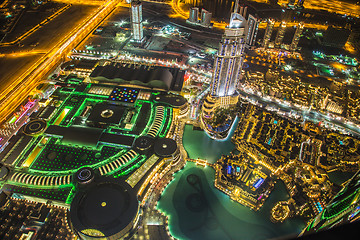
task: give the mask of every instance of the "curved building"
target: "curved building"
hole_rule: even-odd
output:
[[[106,239],[113,240],[123,238],[129,235],[132,229],[136,228],[137,220],[138,222],[139,204],[137,198],[136,193],[130,185],[121,179],[105,178],[101,178],[89,186],[79,190],[72,201],[70,211],[70,220],[72,228],[76,232],[80,239]]]
[[[93,82],[108,83],[116,83],[120,85],[133,85],[137,87],[153,88],[160,89],[177,91],[181,91],[183,84],[184,76],[185,72],[178,68],[174,68],[155,66],[151,67],[144,65],[139,66],[122,64],[120,63],[113,63],[103,66],[97,66],[92,72],[89,77]]]
[[[338,193],[328,204],[323,211],[320,212],[308,225],[303,231],[301,235],[305,235],[317,233],[319,231],[328,230],[335,227],[339,226],[343,224],[347,224],[351,223],[360,219],[360,171],[358,171],[344,187]]]
[[[224,122],[223,125],[219,126],[211,126],[208,122],[214,117],[213,115],[214,111],[218,108],[226,108],[232,105],[235,105],[238,101],[238,96],[230,96],[218,98],[208,95],[205,99],[202,108],[201,123],[203,128],[207,133],[210,136],[214,139],[218,139],[218,140],[227,138],[227,137],[235,119],[229,119],[229,121]]]

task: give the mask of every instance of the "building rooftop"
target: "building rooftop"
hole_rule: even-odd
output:
[[[178,68],[156,67],[142,66],[115,64],[113,65],[99,66],[98,65],[90,75],[90,78],[97,81],[108,82],[116,82],[124,84],[131,84],[153,88],[160,88],[165,90],[169,90],[180,91],[182,87],[184,78],[184,72]]]
[[[75,196],[71,204],[70,213],[70,217],[71,223],[75,230],[82,233],[83,235],[91,237],[106,237],[117,236],[133,222],[137,215],[139,206],[135,191],[123,180],[110,178],[102,178],[91,184],[78,192]]]

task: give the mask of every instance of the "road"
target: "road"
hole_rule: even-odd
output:
[[[27,97],[40,81],[44,79],[56,65],[60,63],[63,59],[70,51],[93,31],[116,7],[119,2],[115,0],[110,0],[103,3],[100,7],[93,11],[90,15],[74,28],[62,37],[60,41],[56,43],[54,47],[38,60],[28,69],[17,78],[11,81],[12,83],[9,87],[4,90],[0,99],[0,122],[4,122],[9,115],[17,108],[19,104],[27,98]]]
[[[10,85],[14,83],[15,79],[18,79],[22,74],[39,60],[43,56],[48,52],[69,32],[77,26],[96,8],[93,6],[87,6],[73,5],[68,9],[56,18],[21,42],[21,47],[18,45],[0,48],[2,55],[0,58],[0,71],[1,75],[0,82],[0,90],[1,94],[0,99],[5,95]],[[39,43],[34,47],[30,46],[34,44]],[[71,22],[67,20],[71,18]]]

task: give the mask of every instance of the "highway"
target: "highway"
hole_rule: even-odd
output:
[[[0,47],[14,45],[19,43],[30,35],[37,31],[39,29],[44,25],[51,21],[69,8],[70,8],[71,5],[67,5],[57,11],[49,17],[45,19],[34,27],[29,30],[13,41],[10,42],[0,43]]]
[[[0,71],[1,75],[0,82],[0,92],[3,93],[10,88],[13,83],[28,69],[32,67],[38,60],[46,54],[68,34],[72,29],[81,24],[83,20],[89,16],[96,8],[93,6],[73,5],[61,14],[21,41],[19,45],[4,46],[0,48]],[[0,94],[0,99],[2,98],[2,94]],[[71,18],[71,22],[67,20]],[[24,25],[26,23],[18,23]]]
[[[63,60],[66,55],[101,23],[116,7],[119,2],[115,0],[110,0],[105,2],[80,24],[65,36],[46,54],[37,61],[19,77],[14,81],[12,83],[11,87],[8,87],[2,94],[0,100],[0,123],[4,122],[9,115],[20,105],[37,85],[37,83],[47,76],[56,65]]]

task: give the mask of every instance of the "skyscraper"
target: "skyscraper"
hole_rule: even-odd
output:
[[[189,18],[188,21],[193,23],[197,23],[198,22],[199,8],[197,7],[191,7],[190,10]]]
[[[225,32],[220,43],[219,49],[216,57],[214,63],[214,71],[211,86],[210,95],[216,97],[222,97],[234,95],[237,84],[239,80],[242,68],[244,50],[245,42],[245,33],[246,21],[244,17],[238,13],[232,12],[229,25],[226,27]]]
[[[245,41],[248,46],[252,46],[255,43],[258,30],[259,23],[260,23],[257,18],[256,19],[253,15],[249,14],[247,22],[247,28],[246,37]]]
[[[208,27],[211,25],[211,21],[212,13],[204,9],[202,9],[201,14],[201,19],[200,21],[201,25]]]
[[[131,4],[131,12],[132,32],[132,37],[133,41],[140,42],[143,40],[143,32],[142,13],[142,3],[139,1],[132,1]]]
[[[284,37],[286,29],[286,23],[287,22],[283,21],[282,22],[280,25],[276,36],[274,45],[276,49],[277,48],[280,47]]]
[[[267,27],[266,28],[263,41],[262,45],[264,48],[268,48],[270,41],[273,29],[275,22],[273,19],[268,19]]]
[[[301,21],[298,25],[294,35],[292,41],[290,45],[290,51],[295,51],[297,48],[300,38],[302,32],[304,27],[304,25]]]

